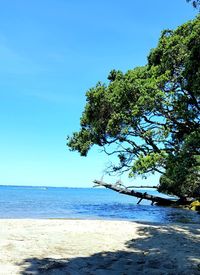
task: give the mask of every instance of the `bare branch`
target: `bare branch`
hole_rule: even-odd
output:
[[[113,190],[119,193],[136,197],[142,199],[144,199],[152,201],[152,203],[156,203],[159,205],[163,205],[168,206],[173,205],[177,202],[172,200],[160,197],[147,194],[145,191],[145,193],[139,192],[133,190],[129,190],[126,188],[122,188],[113,184],[109,184],[101,181],[95,180],[94,179],[94,183],[100,186],[102,186],[109,189]]]

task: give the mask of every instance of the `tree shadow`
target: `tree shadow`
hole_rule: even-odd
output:
[[[137,232],[139,236],[128,241],[124,245],[124,249],[116,252],[107,251],[94,254],[90,256],[82,257],[56,259],[52,258],[27,258],[20,264],[24,270],[19,274],[25,275],[30,274],[39,275],[37,274],[58,275],[64,274],[73,275],[130,275],[144,274],[153,275],[160,274],[192,275],[196,275],[200,274],[200,227],[197,225],[192,226],[188,225],[167,225],[169,226],[143,223]]]

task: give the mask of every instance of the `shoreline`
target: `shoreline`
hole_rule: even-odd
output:
[[[127,218],[123,218],[115,217],[117,218],[109,217],[101,217],[91,216],[87,216],[85,217],[15,217],[17,218],[11,217],[0,217],[0,221],[3,220],[11,220],[15,221],[19,220],[23,221],[29,221],[27,220],[34,221],[40,220],[49,221],[53,220],[74,221],[72,220],[79,221],[102,221],[125,222],[129,222],[142,224],[159,225],[179,225],[194,225],[192,224],[200,225],[200,224],[199,220],[191,219],[191,217],[184,216],[171,221],[167,220],[159,221],[139,220]],[[182,209],[188,211],[188,213],[193,213],[197,216],[199,214],[195,211],[193,211],[188,209]]]
[[[200,274],[200,225],[196,224],[168,224],[117,220],[104,220],[60,219],[0,219],[0,274],[70,274],[74,275],[91,274],[97,275],[104,274],[171,274]]]

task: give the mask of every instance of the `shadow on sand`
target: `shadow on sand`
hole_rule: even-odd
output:
[[[144,224],[138,231],[139,238],[130,240],[124,244],[124,250],[113,252],[106,251],[104,252],[94,254],[90,256],[82,257],[54,259],[55,258],[29,258],[19,265],[23,268],[22,275],[28,274],[32,274],[36,275],[41,274],[53,274],[88,275],[92,274],[97,275],[129,275],[145,274],[152,275],[160,274],[193,275],[200,274],[200,227],[197,225],[193,226],[185,225],[175,225],[171,226]]]

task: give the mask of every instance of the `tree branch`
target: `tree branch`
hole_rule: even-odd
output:
[[[117,185],[111,184],[109,184],[102,181],[94,180],[95,185],[103,186],[104,187],[115,191],[119,193],[136,197],[142,199],[150,200],[152,203],[156,203],[157,205],[168,206],[174,205],[177,202],[173,200],[160,197],[147,194],[148,193],[137,192],[133,190],[128,190],[128,188],[124,187],[122,188],[120,183],[115,184]]]

